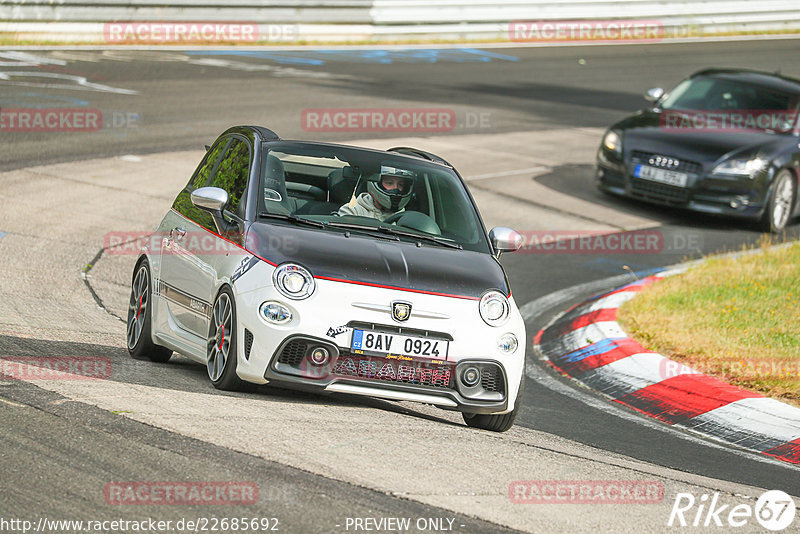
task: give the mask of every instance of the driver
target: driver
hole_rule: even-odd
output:
[[[402,212],[411,199],[413,193],[414,179],[411,171],[386,166],[382,166],[380,175],[369,179],[367,183],[367,191],[352,199],[349,203],[342,206],[338,211],[338,215],[351,215],[374,218],[383,221],[394,214]]]

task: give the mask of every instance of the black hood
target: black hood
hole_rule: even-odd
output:
[[[249,249],[272,263],[296,262],[308,268],[315,277],[328,278],[457,296],[479,298],[487,289],[498,289],[506,295],[510,292],[505,274],[498,261],[491,254],[446,248],[424,243],[420,248],[413,242],[384,240],[352,232],[348,238],[341,231],[301,228],[280,223],[256,223],[250,225],[247,241]]]
[[[738,153],[748,154],[753,151],[763,151],[765,155],[770,155],[791,136],[781,135],[755,131],[739,132],[716,131],[716,132],[677,130],[670,130],[661,126],[661,112],[648,110],[628,117],[610,128],[623,133],[623,149],[627,156],[634,150],[692,160],[705,165],[711,165],[726,156],[732,156]]]

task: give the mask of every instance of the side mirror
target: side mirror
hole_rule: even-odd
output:
[[[664,88],[657,87],[656,88],[652,88],[648,90],[644,96],[645,100],[649,102],[653,102],[654,103],[660,100],[665,94]]]
[[[492,245],[498,256],[503,252],[515,252],[522,246],[524,238],[521,234],[512,229],[504,227],[495,227],[490,231],[489,235]]]
[[[221,234],[227,232],[231,226],[224,218],[222,213],[228,204],[229,200],[228,194],[225,190],[215,187],[203,187],[192,191],[190,198],[193,205],[200,209],[210,212],[213,218],[218,231]]]

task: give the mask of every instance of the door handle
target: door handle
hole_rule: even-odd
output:
[[[186,235],[186,230],[181,228],[175,228],[170,231],[170,239],[174,240],[181,239]]]

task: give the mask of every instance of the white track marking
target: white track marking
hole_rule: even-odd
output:
[[[85,90],[119,94],[136,95],[139,91],[113,87],[88,81],[86,77],[58,73],[44,72],[18,71],[2,71],[0,74],[0,84],[8,85],[54,89]],[[32,81],[14,80],[15,78],[36,79],[38,78],[53,81],[48,81],[36,82]],[[71,83],[59,83],[59,81],[66,81]]]
[[[36,67],[42,65],[56,65],[63,66],[67,64],[65,60],[47,58],[25,52],[13,51],[8,51],[4,52],[0,52],[0,59],[5,59],[10,61],[0,61],[0,67]]]
[[[535,166],[537,167],[532,167],[507,171],[492,173],[470,176],[465,177],[466,181],[478,180],[483,179],[517,175],[522,174],[538,172],[546,172],[551,170],[551,167],[543,166]]]
[[[559,338],[559,342],[570,352],[582,349],[605,339],[626,338],[628,337],[616,321],[601,321],[577,329],[569,332]]]
[[[786,404],[774,399],[765,397],[757,397],[738,400],[695,417],[692,421],[692,427],[698,431],[707,425],[728,427],[732,433],[738,431],[746,433],[748,437],[754,434],[760,434],[776,441],[790,442],[800,438],[800,409]]]
[[[672,361],[659,354],[655,353],[639,353],[615,361],[590,371],[580,379],[584,382],[592,382],[599,379],[614,385],[618,389],[619,395],[634,392],[672,377],[687,374],[699,374],[694,370],[684,365],[682,368],[672,369],[668,364]],[[670,371],[668,376],[666,373],[668,368]]]

